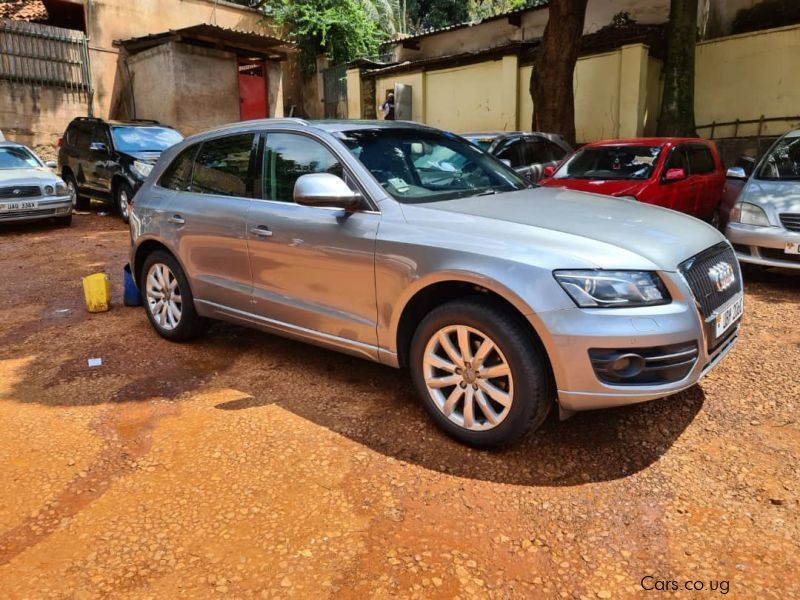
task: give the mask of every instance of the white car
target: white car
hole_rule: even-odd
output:
[[[29,221],[52,218],[60,225],[68,226],[72,221],[73,198],[65,182],[52,171],[56,162],[43,163],[31,149],[21,144],[0,140],[0,223]]]
[[[735,167],[728,170],[728,177],[747,180],[732,212],[725,234],[732,243],[740,262],[765,266],[800,269],[800,128],[789,132],[777,140],[761,160],[748,179],[743,168]]]

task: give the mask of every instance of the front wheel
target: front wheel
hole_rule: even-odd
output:
[[[169,340],[179,342],[187,341],[198,337],[204,332],[206,321],[197,314],[187,279],[176,259],[165,251],[155,251],[147,257],[144,263],[139,287],[143,296],[145,309],[152,325],[161,336]]]
[[[130,207],[129,203],[133,196],[133,191],[129,184],[123,182],[118,185],[115,192],[115,207],[124,223],[128,224],[130,215]]]
[[[511,444],[543,423],[553,403],[549,372],[543,352],[523,321],[503,308],[479,299],[465,299],[447,303],[432,311],[419,325],[411,344],[410,363],[412,379],[427,410],[438,426],[459,442],[478,447],[496,447]]]

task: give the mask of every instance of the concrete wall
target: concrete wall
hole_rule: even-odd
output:
[[[89,99],[85,94],[67,93],[63,89],[41,87],[0,81],[0,128],[7,139],[20,142],[32,146],[54,144],[63,133],[67,125],[73,118],[86,114]]]
[[[178,43],[170,43],[143,52],[129,58],[137,117],[144,119],[155,119],[162,122],[179,124],[181,132],[188,136],[214,126],[239,120],[239,103],[237,58],[235,54],[219,50],[202,48]]]
[[[796,76],[800,68],[800,25],[782,28],[745,34],[703,42],[698,45],[696,55],[695,117],[698,125],[720,122],[776,117],[800,117],[800,77]],[[764,123],[761,134],[765,136],[777,135],[798,124],[798,119]],[[740,125],[738,132],[739,136],[757,135],[758,125]],[[715,136],[733,136],[733,126],[722,128],[716,127]],[[710,129],[700,129],[700,135],[710,135]]]

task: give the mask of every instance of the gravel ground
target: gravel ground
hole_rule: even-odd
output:
[[[203,341],[175,346],[155,336],[142,310],[122,307],[121,277],[129,236],[118,218],[77,216],[71,229],[54,229],[48,224],[8,227],[0,231],[0,307],[0,506],[0,587],[7,598],[391,597],[586,598],[680,597],[799,598],[798,472],[800,379],[794,366],[800,350],[800,278],[781,272],[755,272],[747,282],[746,314],[739,345],[703,383],[678,396],[633,407],[582,414],[562,424],[552,417],[537,435],[504,452],[476,452],[451,442],[432,427],[402,372],[234,326],[216,324]],[[103,269],[112,276],[114,307],[109,313],[90,315],[83,309],[80,277]],[[86,367],[91,357],[103,358],[102,367]]]

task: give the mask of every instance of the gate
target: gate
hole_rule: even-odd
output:
[[[22,21],[0,20],[0,80],[50,87],[57,87],[69,92],[92,93],[88,48],[85,36],[82,32]]]
[[[346,65],[339,65],[341,66],[332,67],[323,71],[323,82],[324,110],[325,118],[343,119],[348,117],[347,108],[347,98]]]

